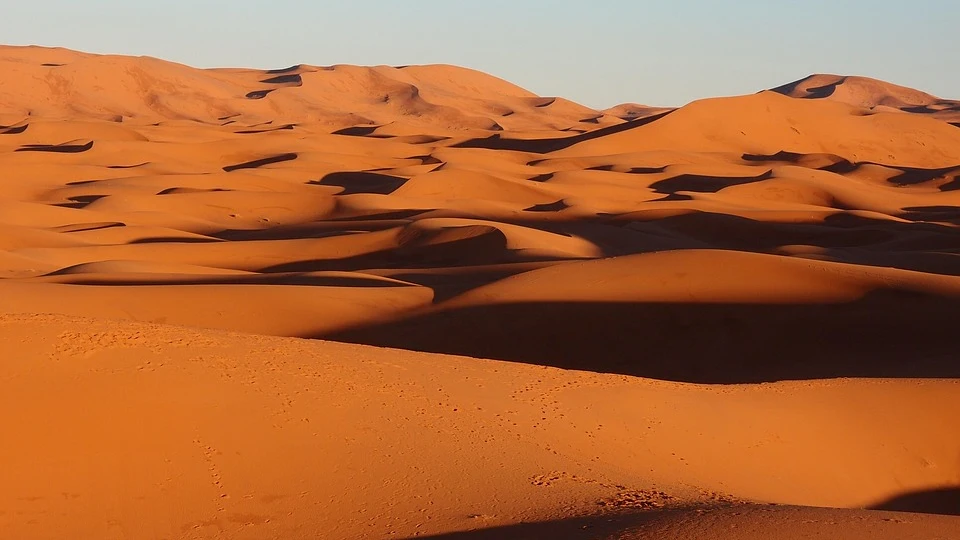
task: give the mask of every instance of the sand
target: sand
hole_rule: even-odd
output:
[[[542,97],[489,75],[453,66],[295,66],[277,70],[197,69],[152,58],[94,55],[61,49],[0,47],[0,227],[0,340],[6,351],[0,372],[5,441],[0,447],[0,530],[12,538],[808,538],[960,538],[960,365],[955,362],[954,316],[960,306],[960,269],[956,228],[960,220],[960,131],[957,102],[868,78],[817,75],[755,95],[697,101],[676,110],[630,103],[599,111],[560,98]]]

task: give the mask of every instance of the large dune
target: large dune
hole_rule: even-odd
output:
[[[944,99],[913,89],[865,77],[820,74],[811,76],[777,88],[772,90],[789,96],[810,99],[827,99],[874,110],[891,111],[900,111],[925,114],[939,119],[956,121],[960,120],[960,101]]]
[[[708,387],[349,345],[203,331],[137,323],[95,321],[46,315],[0,317],[0,338],[18,348],[3,364],[6,445],[0,446],[3,464],[0,525],[10,538],[411,538],[480,529],[453,538],[594,538],[601,534],[635,534],[637,528],[704,528],[697,516],[717,514],[720,524],[733,519],[727,508],[755,512],[747,501],[793,505],[905,508],[904,496],[934,493],[960,476],[960,431],[951,428],[960,412],[958,381],[875,381],[789,382],[760,386]],[[775,507],[788,527],[818,517],[897,537],[960,530],[960,517],[937,518],[898,513],[821,513],[811,510],[792,518],[789,508]],[[779,518],[764,507],[758,519],[739,520],[759,528]],[[946,491],[933,501],[949,501]]]
[[[0,47],[0,341],[8,352],[0,367],[0,398],[9,414],[0,451],[0,535],[15,538],[765,538],[770,537],[949,538],[960,529],[960,438],[954,315],[960,307],[960,120],[957,102],[872,79],[818,74],[756,95],[700,100],[678,109],[625,104],[601,112],[560,98],[541,97],[493,76],[454,66],[295,66],[275,70],[199,69],[157,60],[32,47]]]

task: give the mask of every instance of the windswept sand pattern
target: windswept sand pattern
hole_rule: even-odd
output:
[[[677,109],[626,104],[602,111],[533,93],[486,74],[452,66],[293,66],[276,70],[196,69],[151,58],[94,55],[59,49],[0,47],[0,337],[17,351],[0,365],[0,408],[13,412],[3,430],[22,444],[0,444],[0,528],[22,538],[269,538],[705,538],[734,526],[753,526],[738,539],[766,538],[785,523],[804,523],[795,534],[829,534],[837,521],[876,538],[953,537],[960,470],[955,314],[960,310],[960,115],[959,103],[872,79],[819,74],[755,95],[702,100]]]

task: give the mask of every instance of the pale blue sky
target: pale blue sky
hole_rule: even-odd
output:
[[[750,93],[818,72],[866,75],[925,90],[947,98],[960,98],[960,0],[805,0],[801,3],[776,0],[493,0],[479,1],[445,0],[370,1],[358,0],[44,0],[3,2],[0,43],[60,46],[93,52],[155,56],[200,67],[234,66],[276,68],[298,63],[404,64],[451,63],[487,71],[543,95],[560,95],[599,109],[626,101],[677,106],[701,97]]]

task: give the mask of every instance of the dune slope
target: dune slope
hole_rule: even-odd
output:
[[[905,494],[940,489],[960,479],[960,434],[950,428],[960,411],[957,380],[840,381],[756,386],[708,387],[349,345],[194,330],[158,325],[24,315],[0,317],[0,339],[18,348],[0,367],[4,389],[0,404],[8,412],[3,430],[18,443],[1,446],[0,528],[15,538],[404,538],[532,523],[588,519],[625,529],[654,518],[672,530],[675,513],[740,505],[744,501],[858,507],[880,504]],[[928,531],[958,526],[960,517],[930,519]],[[570,527],[557,538],[583,538],[580,527]],[[895,514],[879,514],[871,519],[921,520]]]

